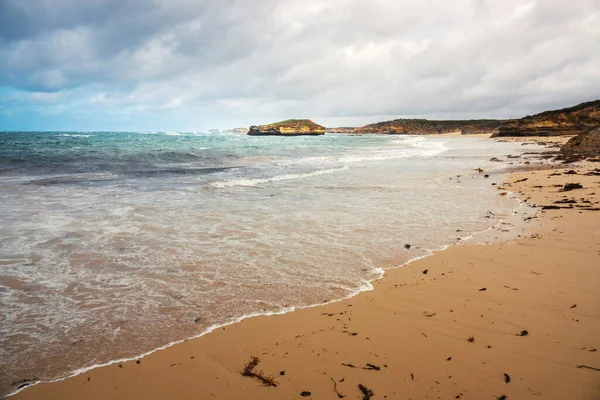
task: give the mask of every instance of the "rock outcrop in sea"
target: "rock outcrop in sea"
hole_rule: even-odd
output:
[[[560,149],[561,154],[568,160],[575,160],[593,157],[600,157],[600,126],[588,132],[582,133],[572,138],[565,144]]]
[[[364,134],[439,134],[459,132],[463,134],[490,133],[498,132],[498,130],[504,121],[500,120],[437,120],[415,119],[397,119],[397,120],[381,122],[368,125],[359,128],[355,128],[353,133]]]
[[[325,132],[325,127],[317,124],[310,120],[306,119],[291,119],[275,123],[265,125],[251,126],[248,132],[248,135],[264,136],[268,135],[283,136],[317,135],[323,135]]]
[[[600,100],[593,101],[582,103],[576,106],[558,110],[547,111],[531,116],[527,116],[523,118],[507,121],[500,127],[499,132],[494,134],[493,137],[522,136],[545,136],[576,135],[584,133],[597,126],[600,126]]]

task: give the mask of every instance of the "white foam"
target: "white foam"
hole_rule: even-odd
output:
[[[243,187],[249,187],[256,186],[267,183],[300,179],[344,171],[349,169],[348,165],[337,168],[325,169],[306,173],[292,174],[277,175],[270,178],[242,179],[234,179],[209,183],[211,186],[219,188],[242,186]]]
[[[81,137],[86,138],[91,136],[93,135],[77,134],[60,134],[55,136],[62,137]]]
[[[431,157],[442,153],[448,150],[448,149],[443,142],[428,142],[414,141],[410,147],[403,147],[396,149],[386,149],[371,153],[346,156],[339,158],[339,161],[345,163],[356,163],[372,161],[382,161],[419,156],[424,157]],[[407,142],[401,142],[404,144]]]

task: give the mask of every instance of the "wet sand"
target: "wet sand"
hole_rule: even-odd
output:
[[[538,170],[525,170],[509,174],[498,189],[518,192],[520,197],[540,210],[535,217],[527,217],[525,230],[514,242],[483,245],[458,245],[400,268],[387,271],[384,278],[374,283],[375,289],[347,300],[276,316],[251,318],[143,358],[93,370],[59,382],[35,385],[15,395],[13,399],[239,399],[338,399],[368,399],[371,392],[374,399],[599,399],[600,392],[600,266],[600,175],[586,175],[600,165],[584,162]],[[273,379],[277,386],[265,386],[258,379],[240,374],[253,355],[261,360],[252,371]],[[580,183],[584,188],[562,191],[566,183]],[[545,210],[540,206],[554,206]]]

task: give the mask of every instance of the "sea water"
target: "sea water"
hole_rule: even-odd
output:
[[[249,315],[276,313],[343,298],[371,288],[370,281],[381,276],[383,271],[493,225],[490,215],[509,215],[517,205],[516,200],[501,196],[476,168],[499,171],[504,165],[488,161],[490,157],[521,153],[519,145],[493,142],[487,139],[372,135],[334,135],[298,137],[257,137],[240,134],[211,134],[156,132],[0,132],[0,395],[15,391],[23,380],[54,380],[83,368],[145,353],[167,344],[195,336]]]

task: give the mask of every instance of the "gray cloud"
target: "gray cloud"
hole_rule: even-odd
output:
[[[381,116],[474,117],[510,117],[600,97],[600,0],[523,0],[406,1],[384,0],[252,0],[199,1],[185,0],[120,1],[112,0],[31,0],[27,1],[7,0],[0,2],[0,85],[32,94],[28,101],[61,106],[57,112],[138,116],[159,112],[178,121],[216,123],[255,123],[265,118],[312,117],[330,124],[352,121],[369,122]]]

